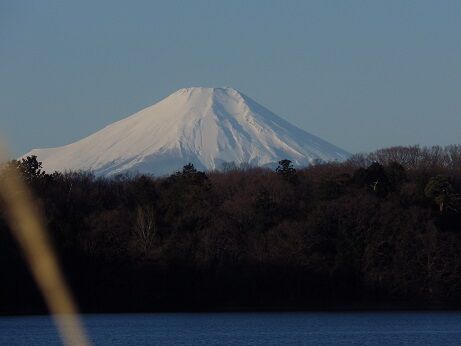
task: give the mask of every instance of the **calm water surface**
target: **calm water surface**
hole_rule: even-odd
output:
[[[106,315],[84,315],[84,321],[94,345],[256,345],[437,345],[461,345],[461,312],[432,312],[320,313],[196,313],[134,314]],[[31,317],[0,317],[0,345],[60,345],[60,340],[52,322],[48,317],[40,316]]]

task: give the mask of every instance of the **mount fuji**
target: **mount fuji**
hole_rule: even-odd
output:
[[[111,124],[91,135],[71,144],[60,147],[43,149],[35,149],[23,156],[36,155],[46,172],[61,171],[90,171],[99,176],[109,176],[129,171],[133,172],[160,175],[170,174],[191,161],[199,170],[211,170],[221,168],[225,162],[247,163],[253,166],[272,166],[282,159],[290,159],[295,166],[306,166],[318,161],[342,161],[348,157],[349,153],[315,136],[304,131],[284,120],[239,91],[231,88],[213,88],[193,87],[178,90],[161,101],[126,118]]]

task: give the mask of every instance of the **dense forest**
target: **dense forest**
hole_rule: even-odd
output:
[[[295,169],[289,160],[281,160],[276,171],[243,165],[225,164],[223,171],[199,172],[190,164],[168,177],[136,176],[95,177],[90,173],[45,173],[36,157],[8,162],[21,174],[34,193],[67,278],[81,308],[85,312],[221,310],[389,308],[461,308],[461,145],[444,147],[395,147],[353,156],[345,163],[319,163],[303,169]],[[7,225],[4,205],[0,203],[0,313],[37,313],[46,311],[43,302]]]

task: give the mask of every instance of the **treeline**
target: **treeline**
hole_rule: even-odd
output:
[[[62,263],[66,276],[84,312],[186,310],[293,309],[409,307],[424,308],[460,308],[461,302],[461,145],[443,148],[395,147],[364,155],[356,155],[344,163],[319,164],[303,169],[295,169],[288,160],[282,160],[276,170],[228,165],[225,172],[199,172],[190,164],[169,177],[133,176],[98,178],[89,173],[44,173],[35,157],[9,163],[22,175],[32,189]],[[43,303],[6,223],[5,206],[0,203],[0,313],[31,313],[44,311]]]

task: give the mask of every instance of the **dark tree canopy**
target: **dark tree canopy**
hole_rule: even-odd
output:
[[[403,307],[408,308],[461,307],[461,217],[459,196],[461,192],[461,168],[457,146],[442,149],[398,148],[383,150],[342,163],[323,163],[295,170],[290,160],[282,160],[275,171],[261,168],[231,169],[225,172],[200,172],[191,163],[169,177],[123,176],[109,179],[96,177],[88,173],[44,173],[36,156],[10,163],[25,178],[35,194],[35,202],[43,211],[43,216],[69,282],[84,312],[187,310],[290,309]],[[0,288],[0,313],[44,313],[44,306],[18,249],[8,230],[0,200],[0,272],[3,278]]]
[[[46,174],[42,169],[42,162],[38,161],[37,156],[33,155],[27,157],[20,160],[15,160],[11,161],[10,165],[16,167],[26,180],[29,181],[42,177]]]
[[[285,159],[278,162],[278,166],[276,169],[276,173],[278,174],[288,181],[292,183],[296,182],[297,181],[296,170],[293,166],[292,162],[287,159]]]
[[[441,175],[436,176],[431,178],[427,184],[425,188],[425,192],[426,196],[434,200],[434,202],[438,204],[440,212],[443,212],[446,208],[456,210],[454,206],[458,197],[455,193],[452,185],[449,178],[445,176]]]

